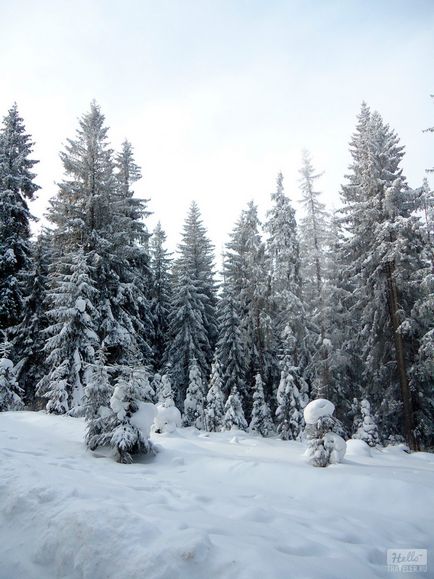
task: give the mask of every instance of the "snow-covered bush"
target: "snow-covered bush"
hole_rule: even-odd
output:
[[[204,415],[205,421],[205,430],[212,432],[216,432],[222,429],[224,413],[224,400],[222,390],[222,381],[220,373],[220,363],[216,360],[212,367],[208,393],[206,399],[206,406]]]
[[[223,420],[223,426],[224,430],[233,430],[231,429],[247,430],[248,426],[245,418],[239,394],[237,389],[233,386],[231,393],[228,398],[224,407],[225,413]]]
[[[13,361],[6,357],[0,358],[0,411],[21,410],[24,406],[20,396],[22,392],[18,385],[15,373]]]
[[[371,409],[369,401],[364,398],[360,403],[361,420],[359,426],[357,430],[353,436],[353,438],[362,440],[368,444],[369,446],[374,447],[380,443],[377,425],[374,419],[371,414]]]
[[[274,425],[271,418],[271,412],[269,407],[265,400],[264,395],[262,379],[259,373],[255,378],[255,383],[253,397],[253,405],[251,421],[249,427],[250,431],[259,434],[264,437],[272,435],[275,432]]]
[[[154,423],[154,431],[157,433],[171,433],[175,431],[177,427],[181,426],[182,421],[180,411],[176,407],[173,398],[172,388],[169,376],[164,374],[161,381],[161,387],[159,395],[159,402],[156,407],[157,413]]]
[[[126,370],[117,378],[116,385],[110,400],[110,406],[112,414],[108,421],[106,433],[101,438],[101,444],[107,444],[116,450],[119,463],[132,463],[132,455],[140,453],[154,453],[155,449],[149,438],[150,430],[157,412],[154,404],[144,401],[150,397],[149,383],[145,370],[135,369],[130,369],[125,377]]]
[[[189,382],[184,403],[184,407],[183,426],[194,426],[199,429],[204,429],[204,399],[203,386],[200,368],[199,367],[196,358],[192,358],[189,373]]]
[[[313,466],[324,467],[330,464],[341,462],[345,456],[346,446],[345,440],[333,431],[337,429],[338,423],[332,416],[335,408],[333,403],[325,399],[318,399],[309,403],[304,410],[304,417],[306,424],[305,432],[308,443],[308,447],[305,454]]]

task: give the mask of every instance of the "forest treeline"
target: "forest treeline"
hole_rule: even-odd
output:
[[[5,116],[0,134],[0,328],[3,335],[0,365],[0,410],[47,408],[48,412],[87,417],[87,444],[92,448],[106,444],[132,449],[142,444],[132,419],[140,401],[172,400],[182,413],[184,425],[210,430],[246,428],[265,436],[276,432],[284,439],[298,439],[304,426],[303,409],[310,400],[321,397],[333,402],[344,434],[360,436],[372,444],[405,441],[411,449],[430,448],[434,442],[434,194],[426,179],[410,188],[401,168],[404,150],[396,134],[378,113],[363,104],[350,142],[351,164],[340,191],[341,208],[328,213],[318,188],[319,175],[306,152],[299,171],[303,213],[299,221],[279,173],[263,224],[253,200],[242,211],[225,247],[222,272],[216,272],[214,250],[196,202],[188,210],[177,251],[171,255],[166,246],[166,235],[160,223],[152,233],[147,229],[148,202],[133,193],[142,174],[128,140],[117,153],[111,147],[103,113],[95,102],[80,119],[76,133],[60,154],[65,174],[47,208],[48,226],[33,240],[30,226],[33,219],[29,207],[38,190],[32,141],[15,104]]]

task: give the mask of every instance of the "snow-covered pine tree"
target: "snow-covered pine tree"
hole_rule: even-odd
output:
[[[204,429],[204,388],[200,369],[195,357],[190,361],[189,368],[189,384],[186,392],[186,396],[184,402],[183,426],[194,426],[199,429]]]
[[[344,347],[360,356],[364,366],[360,388],[370,400],[376,413],[381,419],[379,425],[381,438],[386,438],[391,434],[402,433],[411,449],[417,448],[420,442],[415,439],[416,418],[415,409],[421,402],[418,396],[418,386],[415,382],[410,388],[409,374],[419,339],[409,317],[419,294],[412,281],[423,268],[424,244],[419,217],[414,214],[417,194],[408,187],[400,166],[404,151],[396,135],[377,113],[372,113],[363,105],[356,135],[352,142],[353,162],[347,184],[342,188],[343,213],[348,234],[340,259],[341,271],[353,287],[348,310],[352,317],[350,327],[355,327],[356,320],[362,330],[349,336]]]
[[[147,248],[148,233],[140,218],[147,215],[145,203],[134,198],[130,186],[137,176],[136,166],[131,159],[131,149],[126,156],[125,148],[115,163],[109,146],[104,116],[96,103],[92,103],[89,112],[81,117],[75,139],[69,139],[61,158],[64,166],[65,178],[60,184],[58,194],[50,200],[49,219],[56,227],[53,233],[55,245],[60,255],[75,252],[81,247],[93,268],[93,278],[100,291],[97,310],[99,340],[104,347],[109,365],[135,365],[150,362],[151,350],[146,328],[151,328],[150,321],[147,278],[149,270]]]
[[[246,400],[248,396],[245,377],[245,346],[238,312],[240,311],[240,302],[235,296],[235,292],[229,288],[229,284],[225,280],[221,297],[218,308],[219,331],[219,335],[216,352],[218,360],[222,369],[222,388],[226,398],[234,388],[239,392],[242,400]]]
[[[357,430],[353,435],[353,438],[361,439],[362,440],[372,447],[380,444],[377,425],[371,413],[371,409],[369,401],[367,399],[363,399],[360,403],[360,412],[361,416]]]
[[[155,407],[148,403],[150,397],[148,375],[145,368],[135,367],[128,368],[123,367],[116,380],[114,391],[110,399],[110,405],[112,413],[107,425],[107,430],[101,438],[101,444],[111,446],[116,452],[118,462],[125,464],[131,463],[135,454],[155,454],[155,448],[149,437],[152,424],[156,415]]]
[[[265,252],[265,246],[261,239],[260,226],[256,204],[250,202],[233,229],[229,242],[226,246],[224,265],[224,275],[228,290],[236,296],[239,307],[238,314],[240,321],[243,339],[245,379],[247,383],[253,383],[256,373],[260,372],[264,379],[266,393],[271,396],[271,390],[274,374],[274,345],[270,314],[268,267]],[[239,391],[243,398],[242,402],[246,415],[250,416],[252,404],[251,395],[245,388]]]
[[[295,339],[290,327],[288,325],[283,333],[284,337],[284,353],[281,362],[281,374],[279,386],[277,390],[277,407],[276,412],[277,432],[283,440],[295,440],[299,439],[303,431],[304,425],[303,411],[308,402],[308,385],[301,375],[299,368],[294,365]]]
[[[48,325],[46,313],[46,297],[49,285],[49,271],[52,251],[51,242],[52,244],[51,234],[46,230],[42,230],[33,246],[32,257],[32,267],[29,273],[28,293],[24,300],[25,307],[22,320],[13,330],[14,352],[17,362],[16,366],[17,378],[20,385],[24,392],[23,399],[26,405],[33,409],[39,408],[40,401],[36,399],[36,385],[42,378],[45,372],[45,358],[44,347],[46,338],[44,331]]]
[[[308,444],[305,453],[311,465],[318,467],[325,467],[331,464],[342,462],[346,452],[346,445],[345,441],[338,433],[341,429],[340,423],[333,417],[334,405],[326,399],[315,399],[308,404],[304,410],[304,419],[306,424],[305,435]]]
[[[174,265],[174,274],[173,295],[169,320],[169,346],[166,351],[165,360],[171,367],[171,376],[178,406],[182,408],[189,379],[190,362],[195,358],[202,376],[209,376],[215,341],[217,336],[216,308],[216,287],[214,279],[213,248],[206,234],[197,204],[193,202],[191,206],[184,225],[181,242],[178,248],[178,256]]]
[[[156,402],[158,403],[162,402],[162,397],[163,385],[162,378],[161,374],[157,372],[153,375],[152,382],[152,387],[155,393]]]
[[[309,355],[307,323],[304,303],[302,297],[302,285],[300,271],[300,253],[298,232],[294,209],[284,191],[282,173],[277,176],[277,185],[276,190],[271,196],[273,205],[267,213],[267,220],[264,227],[268,235],[266,243],[266,248],[270,270],[270,294],[272,326],[272,332],[277,341],[277,352],[282,352],[284,338],[283,333],[288,325],[296,338],[296,348],[294,354],[294,364],[304,373],[309,361]]]
[[[154,365],[157,370],[161,369],[163,364],[164,356],[168,343],[169,320],[170,306],[172,298],[171,283],[171,275],[170,270],[172,261],[169,253],[165,246],[166,240],[166,235],[159,221],[153,232],[150,242],[151,266],[152,276],[153,282],[151,294],[151,306],[154,328],[153,345]]]
[[[31,268],[30,215],[27,201],[32,200],[39,186],[34,183],[35,175],[32,170],[37,161],[30,158],[33,146],[30,135],[26,133],[25,126],[15,103],[4,118],[0,131],[0,292],[0,330],[5,330],[17,325],[23,318],[24,300],[28,290],[27,285]]]
[[[303,281],[303,297],[306,309],[312,326],[313,334],[311,341],[314,345],[311,353],[310,374],[312,375],[313,389],[319,394],[328,398],[328,390],[330,386],[330,375],[328,359],[328,334],[326,326],[325,288],[324,288],[326,272],[324,271],[329,240],[329,218],[324,203],[320,201],[321,194],[316,189],[316,182],[322,175],[315,172],[309,152],[304,151],[300,175],[301,203],[304,211],[304,215],[300,222],[300,231],[301,273]]]
[[[205,429],[210,432],[217,432],[222,429],[224,413],[224,398],[222,390],[222,383],[220,363],[216,357],[212,366],[208,392],[206,398],[206,406],[204,416]]]
[[[6,332],[3,332],[5,335],[3,342],[0,346],[0,412],[5,411],[11,411],[22,410],[24,407],[21,397],[23,393],[17,381],[14,365],[8,356],[12,345],[7,341]]]
[[[112,411],[110,407],[110,399],[113,393],[110,381],[110,369],[106,364],[106,357],[103,347],[96,352],[95,358],[93,363],[87,365],[86,370],[84,397],[83,402],[85,421],[86,419],[86,429],[85,442],[88,448],[93,451],[105,441],[105,435],[109,427],[110,421],[112,417]]]
[[[255,376],[255,382],[253,396],[253,402],[252,415],[249,427],[249,431],[259,434],[264,437],[272,435],[275,431],[270,409],[264,397],[264,393],[262,379],[259,373]]]
[[[165,373],[162,378],[160,394],[157,406],[157,415],[154,424],[156,433],[171,433],[175,431],[177,427],[182,425],[181,414],[174,404],[173,395],[169,374]]]
[[[114,173],[116,180],[116,193],[112,213],[111,233],[110,237],[113,247],[114,258],[111,265],[119,280],[119,287],[115,302],[120,308],[116,315],[117,319],[122,319],[122,311],[126,312],[129,320],[124,323],[125,327],[131,321],[135,337],[140,353],[132,363],[143,363],[149,367],[153,362],[153,354],[152,345],[154,329],[151,307],[152,276],[150,267],[149,242],[149,235],[144,219],[150,215],[147,206],[148,201],[134,196],[133,186],[141,177],[140,167],[136,164],[131,143],[125,139],[122,145],[120,153],[115,156],[114,167]]]
[[[236,387],[233,387],[224,407],[225,413],[223,419],[223,429],[228,430],[237,429],[246,431],[248,428],[241,402],[240,396]]]
[[[48,371],[37,385],[37,395],[49,399],[46,406],[47,412],[61,414],[71,411],[76,411],[82,402],[86,364],[94,361],[95,349],[98,345],[95,323],[96,310],[94,305],[97,294],[92,277],[92,268],[88,265],[86,257],[82,250],[70,255],[65,255],[56,264],[56,269],[52,276],[51,286],[47,296],[50,307],[45,314],[51,323],[45,331],[48,336],[44,349]]]

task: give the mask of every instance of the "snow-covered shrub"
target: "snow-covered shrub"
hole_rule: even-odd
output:
[[[7,357],[0,358],[0,411],[21,410],[24,406],[20,396],[23,393],[18,385],[13,362]]]
[[[259,434],[264,437],[272,435],[275,431],[273,422],[272,422],[270,409],[264,398],[263,383],[260,374],[257,374],[255,378],[255,383],[253,397],[253,405],[251,421],[249,426],[249,430]]]
[[[337,427],[337,421],[332,416],[335,408],[332,402],[325,399],[318,399],[309,403],[304,410],[304,417],[306,424],[305,432],[308,443],[308,447],[305,454],[313,466],[324,467],[330,464],[341,462],[345,456],[346,448],[346,442],[334,431]]]
[[[199,429],[204,429],[204,399],[203,386],[200,368],[199,367],[196,358],[192,358],[189,373],[189,382],[184,403],[184,407],[183,426],[194,426]]]
[[[204,415],[205,421],[205,429],[210,432],[216,432],[222,429],[224,413],[224,400],[222,390],[222,381],[220,373],[220,363],[216,360],[212,367],[208,393],[206,399],[206,406]]]
[[[157,413],[154,423],[154,431],[157,433],[170,433],[175,431],[177,427],[181,426],[182,421],[180,411],[175,407],[170,379],[168,375],[163,375],[161,382],[161,387],[159,395],[159,402],[156,407]]]
[[[227,400],[224,408],[225,412],[223,420],[223,426],[224,430],[233,430],[231,429],[247,430],[248,426],[245,418],[238,390],[234,387],[231,392]]]
[[[130,369],[125,377],[126,370],[117,378],[116,385],[110,400],[112,415],[108,421],[108,431],[101,438],[101,444],[106,443],[117,451],[119,463],[132,463],[132,455],[140,453],[154,453],[155,449],[149,438],[150,430],[157,412],[153,404],[145,401],[150,396],[149,383],[145,370]]]
[[[369,400],[363,399],[360,403],[360,410],[362,418],[359,426],[353,437],[354,438],[362,440],[368,444],[369,446],[374,447],[380,443],[377,425],[374,419],[371,414],[371,410]]]

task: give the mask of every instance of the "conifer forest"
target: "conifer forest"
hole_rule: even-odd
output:
[[[378,579],[434,577],[434,81],[434,0],[123,0],[0,0],[0,579]]]

